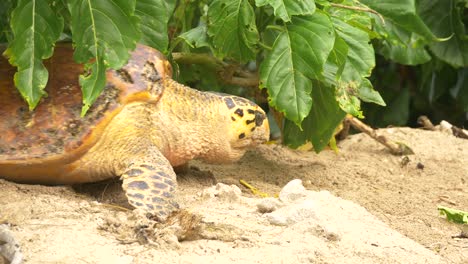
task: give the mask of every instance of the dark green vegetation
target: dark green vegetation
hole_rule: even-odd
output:
[[[83,115],[104,88],[106,68],[120,68],[125,64],[131,50],[140,42],[161,50],[173,59],[177,78],[183,82],[210,90],[227,91],[261,99],[266,97],[271,106],[286,117],[283,127],[285,143],[296,147],[308,139],[318,152],[327,144],[335,128],[347,113],[363,118],[361,101],[385,105],[382,94],[388,107],[382,115],[382,108],[367,106],[369,119],[380,125],[403,124],[414,118],[409,112],[432,113],[433,118],[448,115],[459,125],[466,120],[468,109],[468,37],[466,31],[468,0],[341,0],[305,0],[102,0],[96,1],[74,0],[5,0],[0,3],[0,42],[8,42],[8,49],[4,53],[18,69],[14,82],[32,109],[38,104],[49,76],[41,61],[52,56],[55,41],[72,40],[75,47],[75,61],[87,64],[88,71],[79,77],[83,92]],[[371,75],[376,63],[377,54],[379,66],[372,77]],[[255,87],[266,88],[263,92],[258,91]]]

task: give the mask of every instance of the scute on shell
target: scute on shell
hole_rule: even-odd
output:
[[[89,110],[85,117],[81,117],[82,96],[78,80],[78,75],[83,73],[83,66],[73,62],[73,51],[70,45],[60,44],[55,49],[54,56],[44,62],[49,72],[49,80],[45,89],[47,96],[43,97],[34,111],[29,111],[27,103],[21,98],[20,94],[14,86],[13,77],[16,69],[10,65],[6,59],[0,56],[0,164],[33,159],[40,159],[68,154],[85,146],[92,146],[97,133],[106,126],[115,114],[119,112],[123,105],[138,101],[146,101],[150,103],[156,103],[162,95],[163,88],[159,79],[171,77],[170,65],[159,51],[139,44],[132,54],[127,65],[119,70],[107,70],[107,83],[104,91]]]

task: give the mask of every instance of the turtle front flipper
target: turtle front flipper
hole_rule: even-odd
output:
[[[140,209],[153,215],[160,221],[164,221],[171,213],[180,208],[173,198],[177,187],[176,175],[168,160],[158,151],[152,151],[151,154],[141,158],[133,160],[122,175],[123,187],[129,202],[135,208]]]

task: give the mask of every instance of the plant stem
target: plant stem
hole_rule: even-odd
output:
[[[382,15],[376,11],[372,9],[365,7],[351,6],[340,4],[334,3],[330,3],[331,6],[339,8],[348,9],[356,11],[360,11],[372,13],[378,16],[381,20],[384,25],[385,25],[385,21]]]
[[[267,29],[276,30],[282,32],[284,31],[284,28],[277,25],[269,25],[265,28]]]
[[[242,69],[239,65],[235,65],[224,62],[212,56],[206,54],[186,53],[172,53],[172,57],[177,63],[184,64],[197,64],[206,66],[217,74],[217,79],[226,84],[235,85],[246,87],[258,87],[259,81],[257,74]]]
[[[260,46],[267,50],[271,51],[272,49],[273,48],[269,46],[260,41],[259,43],[258,41],[259,46]]]

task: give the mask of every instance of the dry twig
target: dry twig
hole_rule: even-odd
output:
[[[413,150],[409,147],[403,143],[399,142],[395,142],[382,135],[379,135],[376,130],[373,129],[356,118],[352,116],[348,115],[345,120],[350,123],[354,128],[360,131],[365,133],[385,146],[390,150],[392,154],[397,155],[407,155],[414,154]]]

